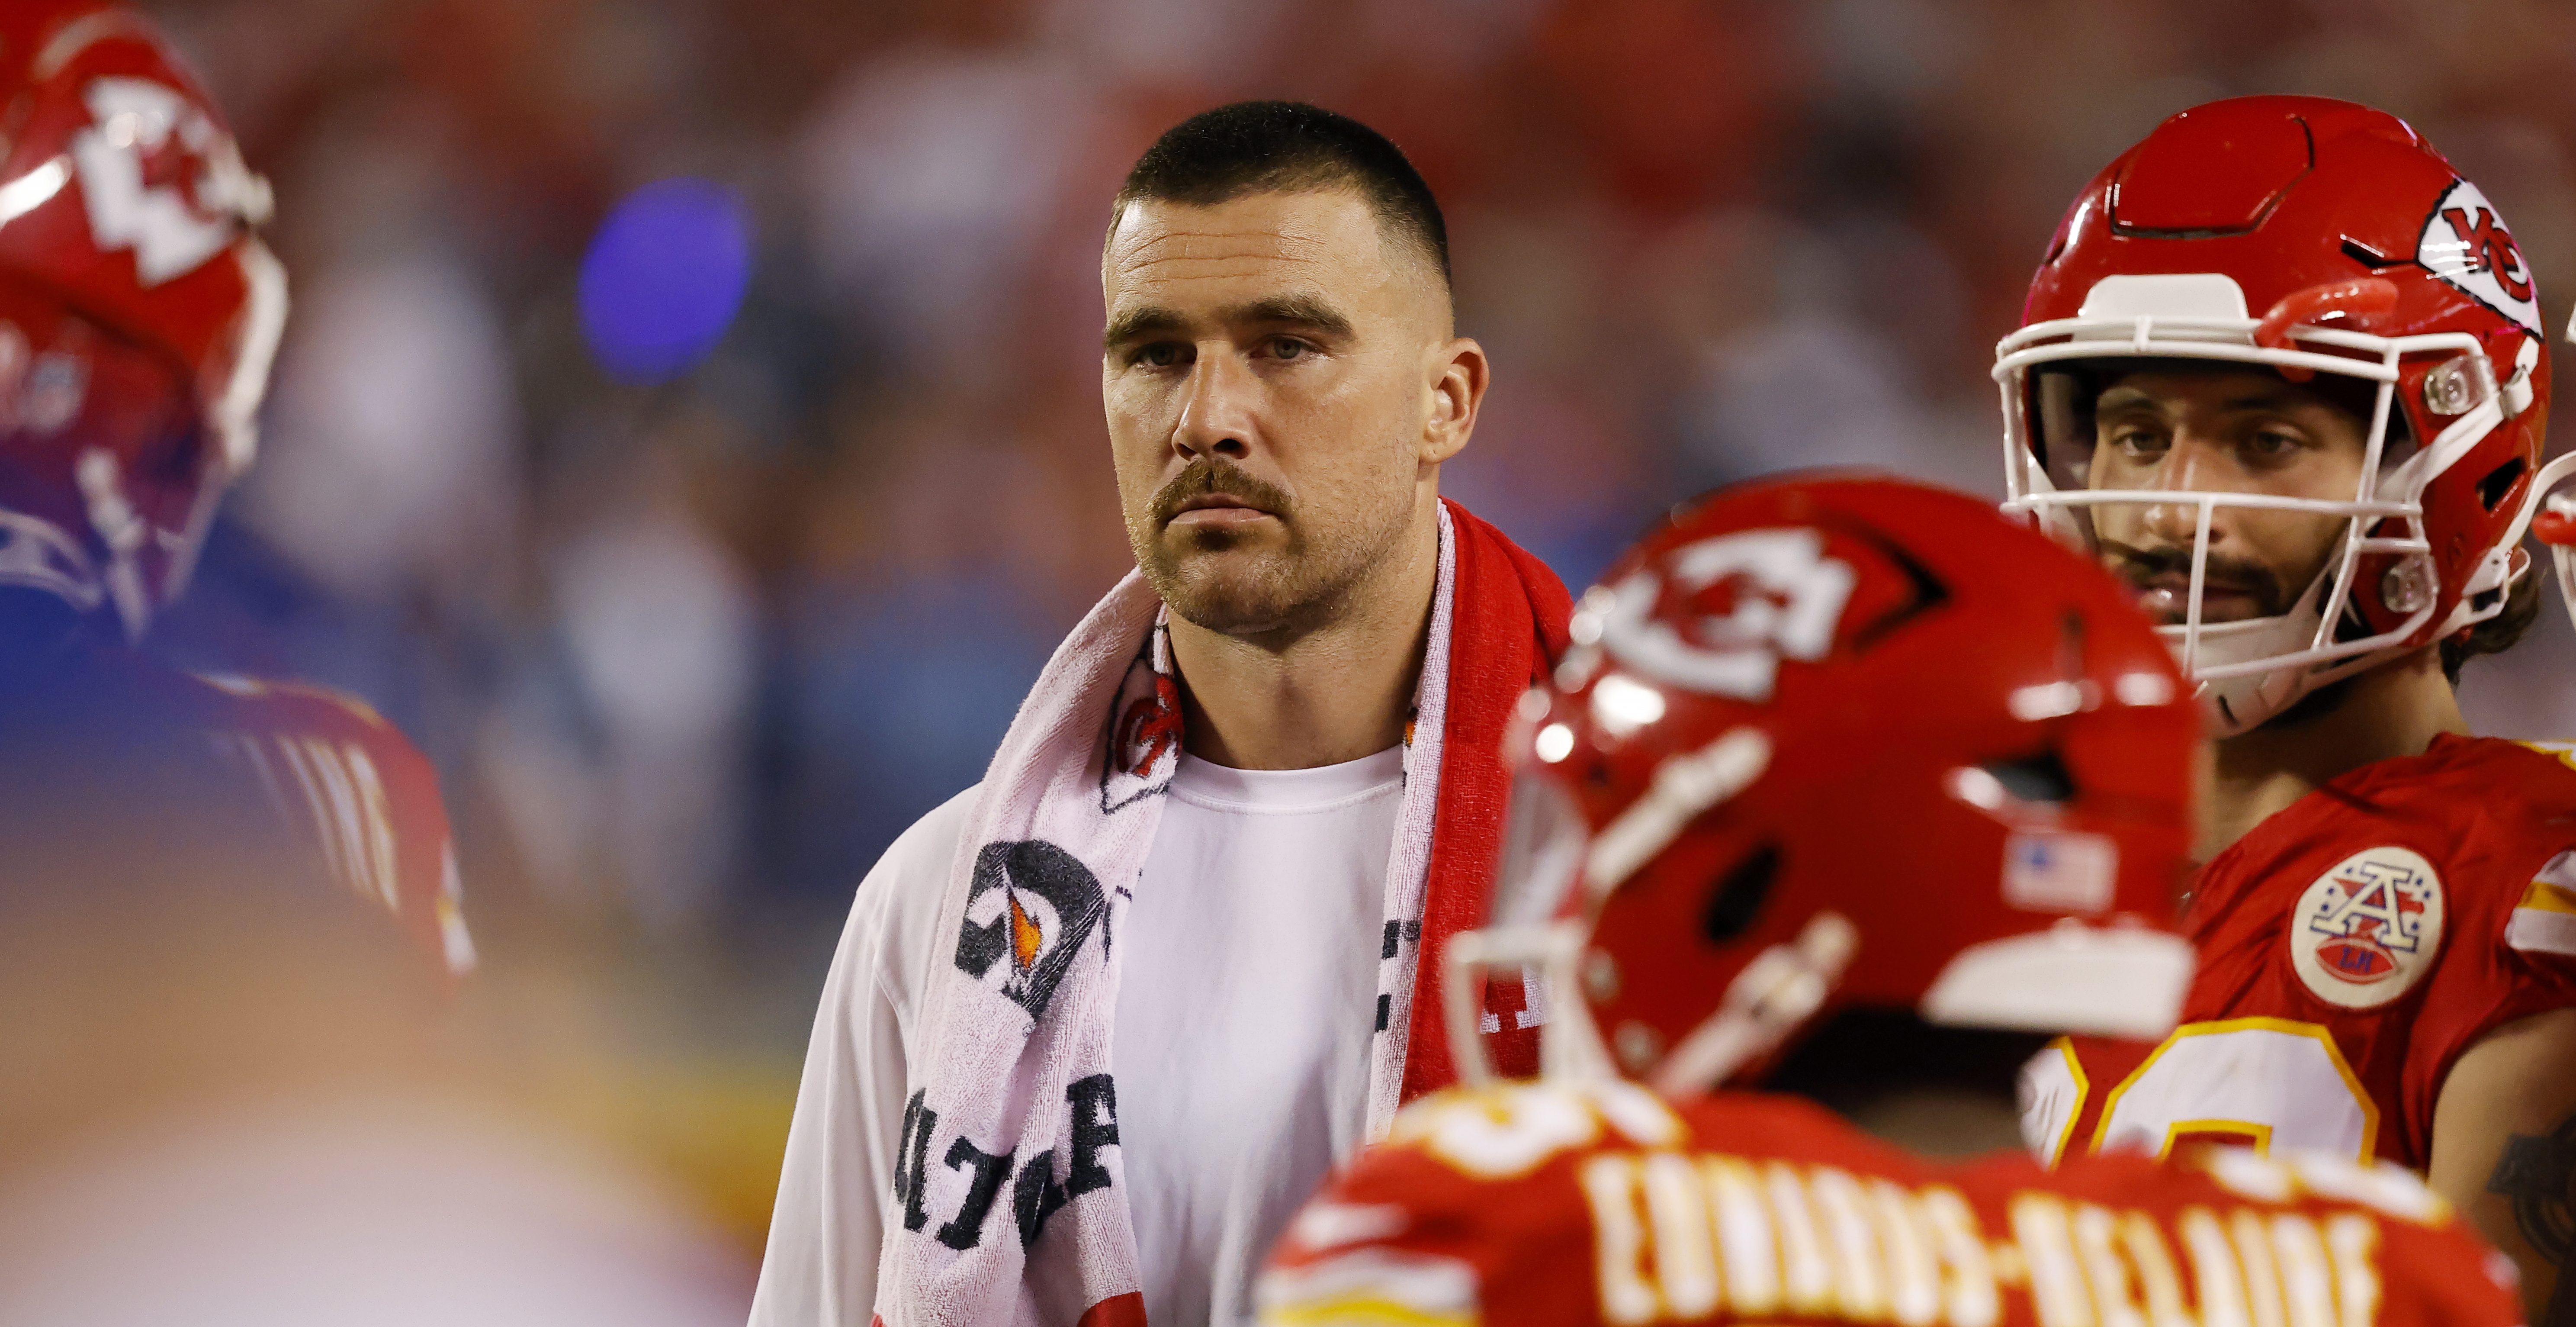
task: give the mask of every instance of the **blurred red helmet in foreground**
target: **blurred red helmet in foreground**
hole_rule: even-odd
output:
[[[2199,506],[2189,618],[2165,630],[2222,735],[2257,726],[2318,686],[2463,631],[2501,612],[2510,584],[2531,569],[2519,545],[2545,490],[2576,471],[2576,460],[2541,466],[2550,374],[2533,275],[2494,205],[2402,120],[2363,105],[2314,97],[2254,96],[2210,103],[2173,116],[2103,169],[2075,200],[2033,280],[2021,329],[2000,342],[1994,376],[2002,387],[2010,509],[2035,514],[2071,538],[2092,534],[2091,513],[2106,504]],[[2086,477],[2094,445],[2090,406],[2107,378],[2156,363],[2273,371],[2300,383],[2322,373],[2368,394],[2367,453],[2354,488],[2325,496],[2095,488]],[[2284,587],[2296,597],[2287,613],[2220,623],[2203,621],[2201,588],[2212,512],[2254,508],[2305,512],[2344,523],[2340,544],[2312,584]]]
[[[93,2],[13,4],[0,13],[0,583],[56,592],[85,611],[111,604],[130,634],[183,588],[220,495],[256,452],[255,420],[287,309],[283,271],[252,231],[270,212],[269,187],[245,166],[213,103],[140,16]]]
[[[1515,965],[1546,970],[1557,1008],[1543,1049],[1551,1072],[1627,1071],[1668,1092],[1705,1088],[1747,1068],[1834,1006],[1911,1008],[1933,1023],[2161,1036],[2178,1010],[2193,960],[2176,927],[2196,720],[2168,650],[2114,582],[2079,556],[1966,496],[1884,478],[1813,474],[1726,490],[1682,512],[1635,547],[1578,604],[1574,650],[1549,685],[1528,695],[1513,753],[1520,763],[1493,926],[1450,946],[1452,1038],[1474,1070],[1475,970]]]

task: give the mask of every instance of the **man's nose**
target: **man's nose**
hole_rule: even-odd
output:
[[[2162,458],[2134,487],[2178,494],[2241,491],[2241,486],[2230,482],[2229,467],[2221,463],[2222,451],[2214,441],[2187,429],[2176,433]],[[2142,514],[2144,527],[2159,540],[2171,544],[2187,544],[2196,539],[2204,503],[2178,497],[2175,501],[2147,503]],[[2212,543],[2219,542],[2228,523],[2228,508],[2222,505],[2211,509]]]
[[[1229,345],[1202,345],[1191,367],[1182,408],[1171,439],[1175,452],[1189,459],[1217,457],[1239,461],[1250,455],[1250,440],[1256,432],[1258,382]]]

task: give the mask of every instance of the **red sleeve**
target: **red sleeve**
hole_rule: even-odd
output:
[[[2497,753],[2479,781],[2497,795],[2478,801],[2479,813],[2467,818],[2450,865],[2450,896],[2459,916],[2414,1031],[2415,1053],[2408,1055],[2403,1090],[2409,1117],[2429,1122],[2442,1085],[2459,1057],[2491,1032],[2523,1018],[2576,1005],[2576,815],[2576,770],[2528,748],[2497,742]]]

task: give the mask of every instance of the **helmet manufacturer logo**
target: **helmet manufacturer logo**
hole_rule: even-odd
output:
[[[2419,238],[2416,260],[2435,275],[2537,335],[2542,331],[2532,277],[2510,232],[2486,197],[2470,181],[2456,180],[2431,211]]]
[[[1672,685],[1753,701],[1767,701],[1772,694],[1780,658],[1814,661],[1828,652],[1857,579],[1851,564],[1825,555],[1822,533],[1810,527],[1742,531],[1687,545],[1622,580],[1602,624],[1602,643],[1609,653],[1632,669]]]
[[[2303,893],[2291,920],[2289,941],[2294,966],[2304,985],[2317,997],[2341,1008],[2362,1009],[2388,1004],[2410,989],[2435,960],[2441,941],[2445,903],[2437,875],[2425,857],[2403,847],[2380,846],[2355,854],[2317,880]]]
[[[242,223],[261,220],[266,210],[267,187],[244,166],[232,141],[211,119],[174,89],[145,79],[110,77],[92,81],[83,93],[94,123],[74,135],[69,146],[94,240],[102,251],[133,250],[138,282],[148,288],[190,273],[231,245]]]

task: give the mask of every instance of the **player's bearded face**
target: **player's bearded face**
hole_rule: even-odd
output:
[[[2269,370],[2143,371],[2119,378],[2098,397],[2088,483],[2091,488],[2233,493],[2347,501],[2354,497],[2365,452],[2364,423],[2316,389],[2288,382]],[[2286,614],[2334,557],[2348,522],[2333,515],[2219,504],[2212,515],[2201,602],[2203,623],[2219,623]],[[2101,561],[2137,591],[2141,607],[2160,624],[2182,624],[2187,618],[2199,503],[2179,498],[2171,502],[2104,503],[2091,512]]]
[[[1185,619],[1215,631],[1244,632],[1291,626],[1329,612],[1383,557],[1401,535],[1409,508],[1396,493],[1357,509],[1310,519],[1284,488],[1226,460],[1197,459],[1154,493],[1141,521],[1130,518],[1130,537],[1141,568],[1166,604]],[[1182,519],[1198,512],[1215,513],[1216,519]]]
[[[1366,581],[1392,562],[1429,491],[1417,449],[1424,424],[1423,352],[1446,324],[1425,325],[1419,274],[1404,269],[1357,194],[1328,190],[1248,195],[1210,206],[1133,202],[1111,236],[1103,267],[1110,322],[1104,347],[1103,393],[1129,542],[1141,569],[1172,612],[1205,629],[1238,635],[1297,632],[1332,619]]]

